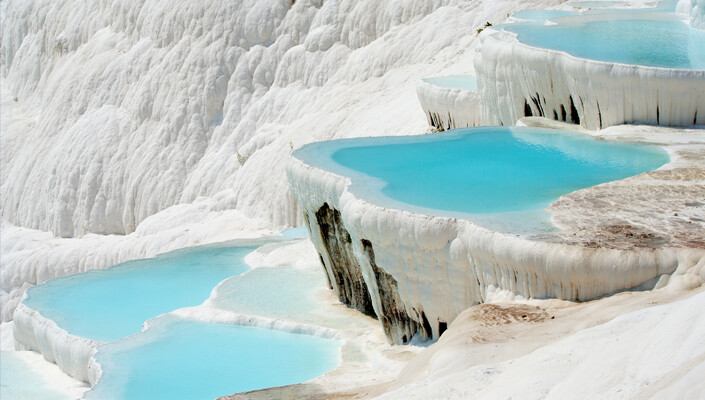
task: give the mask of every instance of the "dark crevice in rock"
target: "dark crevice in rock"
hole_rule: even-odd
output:
[[[580,118],[577,110],[574,103],[572,96],[570,96],[570,114],[571,122],[575,124],[580,124]]]
[[[432,329],[430,324],[428,320],[423,311],[420,312],[420,313],[422,321],[422,334],[427,338],[431,337],[432,335]]]
[[[598,116],[599,124],[599,128],[602,129],[603,127],[601,112],[600,107],[598,102],[597,104]]]
[[[561,118],[563,122],[566,122],[567,117],[567,113],[565,108],[563,104],[561,104]]]
[[[407,343],[419,329],[420,325],[407,314],[405,307],[398,294],[398,285],[396,280],[389,274],[378,267],[375,261],[375,257],[371,242],[363,238],[361,241],[364,253],[372,269],[377,285],[380,299],[381,307],[379,318],[382,323],[385,333],[388,339],[393,342],[401,341],[401,343]]]
[[[553,113],[553,118],[554,120],[558,120],[558,115],[556,110],[554,108]]]
[[[529,101],[525,99],[524,110],[524,115],[525,117],[529,117],[533,116],[533,114],[530,106],[528,102]]]
[[[447,330],[448,324],[445,322],[439,322],[439,337]]]
[[[694,115],[693,124],[694,125],[698,124],[697,123],[697,110],[696,110]]]
[[[660,125],[660,113],[659,106],[657,106],[656,113],[656,119],[657,125]]]
[[[330,207],[325,203],[316,213],[316,219],[319,226],[322,240],[329,259],[332,264],[327,266],[327,272],[333,275],[328,277],[330,282],[335,282],[338,289],[338,297],[341,302],[369,315],[375,315],[368,289],[364,281],[361,268],[354,255],[350,235],[343,225],[339,211]]]
[[[538,92],[536,97],[530,96],[530,97],[532,101],[536,107],[538,112],[538,116],[543,117],[544,115],[543,109],[540,103],[538,94]]]

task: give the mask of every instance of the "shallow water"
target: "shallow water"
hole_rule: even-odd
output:
[[[316,292],[326,287],[325,277],[323,271],[319,269],[314,270],[298,269],[290,267],[275,267],[271,268],[257,268],[243,275],[228,279],[219,285],[212,299],[211,305],[227,310],[249,315],[256,315],[280,319],[287,319],[306,320],[305,315],[318,311],[322,306],[320,302],[316,300]]]
[[[164,254],[152,259],[138,260],[117,265],[104,270],[96,270],[51,280],[43,284],[29,288],[24,303],[55,322],[70,334],[104,342],[117,340],[140,331],[144,322],[161,314],[180,308],[199,305],[208,298],[213,288],[226,278],[243,273],[249,269],[242,258],[255,248],[250,246],[205,246]]]
[[[41,375],[33,371],[30,365],[19,357],[19,352],[9,351],[0,351],[0,399],[7,400],[74,400],[69,394],[57,391],[48,384]]]
[[[630,13],[614,13],[620,18],[610,18],[603,14],[596,21],[591,18],[572,17],[553,19],[558,24],[546,25],[526,24],[520,23],[503,25],[505,30],[516,33],[519,41],[531,46],[563,51],[577,57],[595,60],[648,66],[687,69],[705,69],[705,31],[694,29],[676,16],[665,17],[660,13],[658,18],[648,18],[651,13]]]
[[[117,342],[101,345],[95,357],[105,372],[92,391],[87,394],[86,399],[117,400],[129,400],[156,399],[184,400],[213,399],[220,396],[238,392],[307,381],[334,368],[338,362],[339,342],[314,336],[295,334],[273,330],[250,327],[183,320],[172,316],[164,316],[150,322],[152,326],[145,332]]]
[[[477,82],[475,76],[465,75],[454,75],[450,76],[436,77],[426,78],[422,80],[433,85],[445,88],[456,89],[473,90],[477,90]]]
[[[406,209],[432,215],[459,216],[483,223],[509,215],[511,220],[528,219],[530,224],[541,224],[541,219],[548,216],[533,213],[543,209],[564,194],[601,183],[621,179],[660,167],[669,160],[667,153],[660,148],[633,144],[602,141],[585,135],[564,131],[530,128],[500,128],[460,129],[441,134],[407,137],[368,138],[333,141],[311,144],[294,153],[296,157],[310,164],[352,178],[353,183],[350,190],[362,198],[385,207]]]

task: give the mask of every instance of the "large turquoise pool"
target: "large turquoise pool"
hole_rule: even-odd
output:
[[[672,14],[615,12],[611,14],[597,14],[553,19],[554,24],[543,25],[518,23],[504,25],[503,29],[517,34],[517,38],[520,42],[531,46],[562,51],[577,57],[601,61],[658,67],[685,69],[705,69],[705,31],[692,28],[680,18]]]
[[[313,336],[252,327],[190,321],[167,315],[151,321],[150,329],[142,333],[120,341],[100,346],[95,357],[104,372],[94,389],[86,394],[86,399],[113,400],[147,400],[151,399],[190,400],[209,400],[232,393],[303,382],[314,378],[334,368],[338,363],[339,342]]]
[[[29,288],[24,303],[51,320],[71,334],[98,341],[109,342],[140,332],[144,322],[161,314],[185,307],[199,305],[208,298],[213,288],[228,277],[241,274],[249,269],[242,258],[256,247],[248,246],[205,246],[197,248],[172,252],[150,259],[133,261],[117,265],[104,270],[96,270],[51,280],[43,284]]]
[[[598,140],[586,135],[565,131],[530,128],[485,127],[454,130],[449,133],[407,137],[364,138],[313,143],[294,152],[294,156],[309,164],[352,178],[351,192],[377,205],[393,208],[400,208],[435,215],[485,219],[507,214],[521,218],[517,213],[543,209],[564,194],[605,182],[621,179],[657,168],[670,160],[663,148]]]

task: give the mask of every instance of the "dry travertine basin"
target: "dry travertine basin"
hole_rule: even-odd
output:
[[[653,248],[667,247],[705,249],[705,129],[674,129],[650,126],[617,126],[591,134],[606,140],[626,140],[663,146],[670,154],[671,162],[659,169],[621,180],[602,184],[565,195],[549,207],[554,224],[561,229],[556,235],[546,236],[546,240],[590,247],[622,249]],[[537,125],[546,124],[545,120],[530,118],[522,120],[527,124]]]

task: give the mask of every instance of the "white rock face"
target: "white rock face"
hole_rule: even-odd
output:
[[[41,353],[46,360],[56,364],[64,372],[77,380],[95,384],[100,374],[100,369],[93,360],[93,356],[101,343],[70,334],[58,326],[55,322],[44,317],[37,311],[20,303],[15,314],[14,327],[15,349],[20,350],[33,350]]]
[[[691,26],[698,29],[705,29],[705,0],[680,0],[677,5],[677,12],[685,14],[689,16]]]
[[[522,5],[516,0],[499,2],[447,0],[394,2],[301,0],[191,1],[138,0],[85,3],[66,0],[4,1],[2,5],[1,60],[9,97],[26,115],[24,134],[9,134],[3,128],[1,205],[3,217],[15,225],[47,231],[63,237],[77,237],[88,233],[115,234],[131,233],[142,220],[175,204],[192,202],[200,196],[216,196],[224,190],[232,190],[229,206],[279,226],[300,223],[299,211],[288,192],[281,159],[293,148],[314,140],[336,137],[421,132],[425,130],[415,97],[409,95],[418,79],[438,70],[475,43],[475,28],[486,20],[499,21]],[[448,24],[455,29],[437,29]]]
[[[481,126],[479,107],[480,98],[477,91],[460,89],[445,88],[421,80],[417,87],[417,93],[421,106],[427,118],[428,124],[440,130],[446,130],[465,127]]]
[[[481,34],[482,44],[474,63],[478,79],[478,89],[481,99],[480,110],[483,123],[490,125],[512,125],[520,118],[527,116],[541,116],[579,124],[588,129],[596,130],[615,125],[632,123],[673,126],[705,125],[705,71],[662,68],[629,65],[581,59],[558,51],[531,47],[518,42],[514,36],[506,32],[489,31]]]

